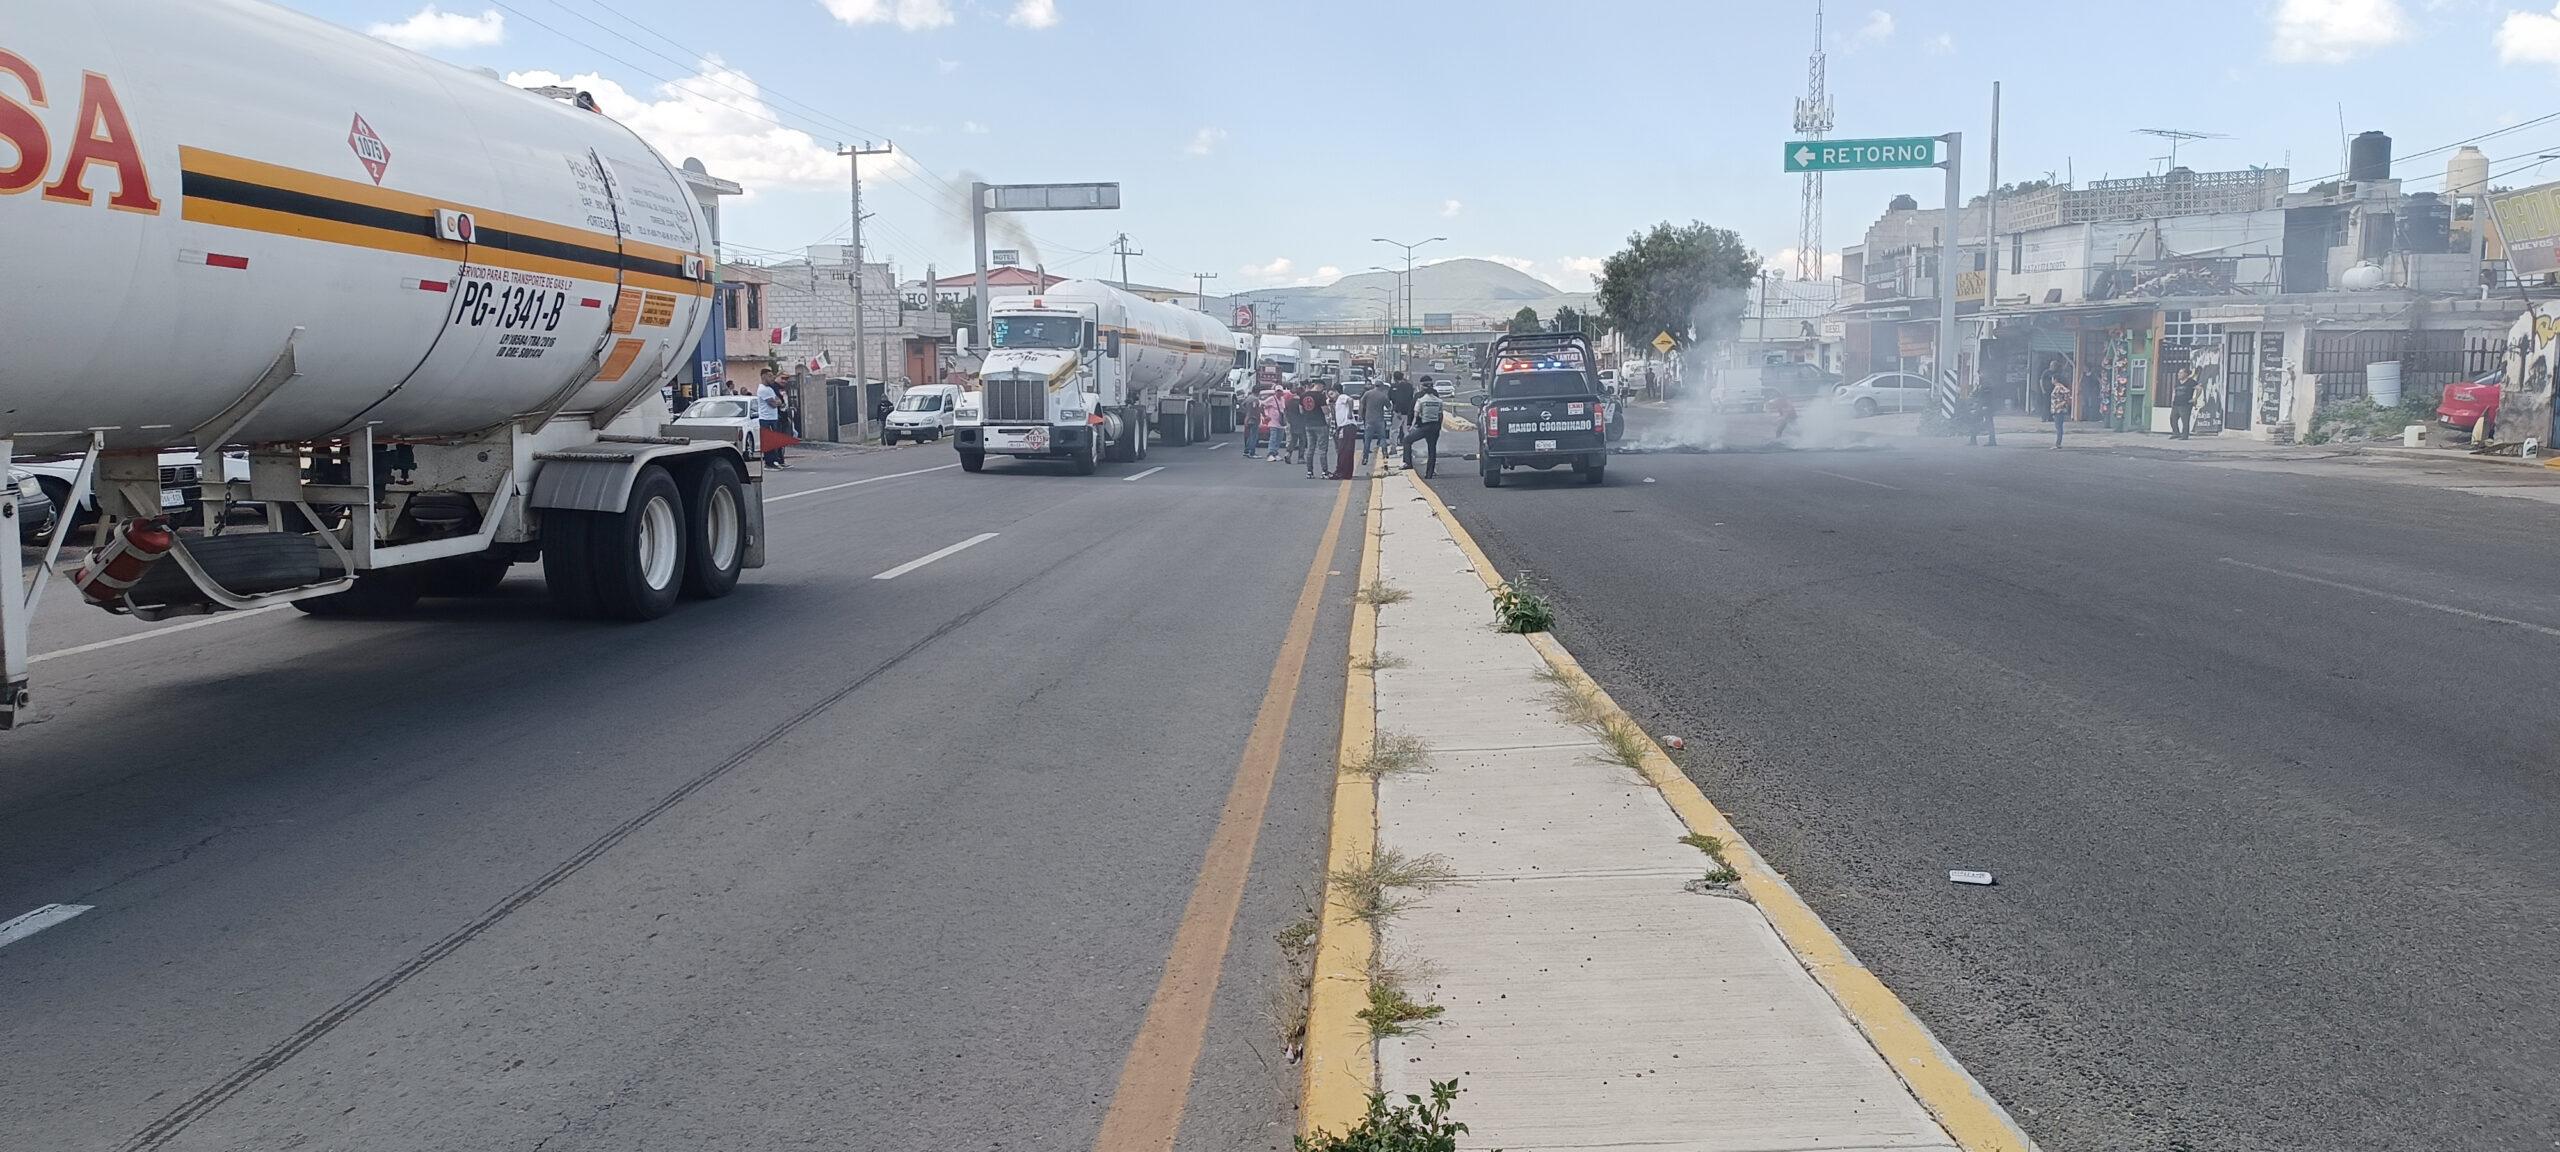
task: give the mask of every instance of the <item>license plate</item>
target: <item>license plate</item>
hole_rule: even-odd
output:
[[[1000,442],[1007,446],[1037,451],[1048,449],[1048,431],[1044,427],[1003,433]]]
[[[1533,442],[1533,451],[1551,451],[1556,450],[1558,441],[1551,439],[1540,439]]]
[[[160,506],[165,509],[180,508],[186,503],[184,490],[172,489],[163,489],[160,494]]]

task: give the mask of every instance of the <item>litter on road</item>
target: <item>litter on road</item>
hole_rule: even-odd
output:
[[[1686,749],[1684,739],[1678,736],[1667,736],[1661,739],[1664,746],[1675,751]]]
[[[1949,875],[1950,881],[1958,884],[1981,885],[1993,885],[1997,882],[1991,873],[1984,871],[1962,870],[1950,870]]]

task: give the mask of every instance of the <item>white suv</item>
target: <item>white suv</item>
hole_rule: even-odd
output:
[[[1857,416],[1873,416],[1883,412],[1918,412],[1927,410],[1934,402],[1932,382],[1919,375],[1896,372],[1880,372],[1839,387],[1834,395],[1838,401],[1851,407]]]

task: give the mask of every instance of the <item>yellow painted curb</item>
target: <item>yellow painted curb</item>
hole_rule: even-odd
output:
[[[1647,735],[1643,772],[1691,832],[1717,837],[1727,845],[1726,862],[1741,874],[1741,885],[1799,959],[1954,1140],[1969,1152],[2035,1152],[2036,1145],[1894,994],[1856,958],[1782,877],[1751,848],[1729,821]],[[1604,717],[1642,731],[1550,633],[1527,637],[1551,668],[1596,701]],[[1490,589],[1504,583],[1494,566],[1430,486],[1416,476],[1412,480]]]
[[[1300,1117],[1300,1134],[1345,1133],[1362,1119],[1376,1079],[1374,1043],[1368,1023],[1357,1015],[1368,1007],[1369,977],[1375,945],[1369,924],[1351,915],[1329,880],[1334,874],[1358,869],[1374,854],[1376,843],[1376,790],[1374,780],[1346,771],[1374,751],[1376,727],[1375,673],[1364,665],[1375,656],[1377,608],[1355,599],[1350,626],[1345,693],[1337,758],[1337,777],[1327,859],[1325,893],[1309,998]],[[1371,476],[1358,588],[1365,589],[1378,578],[1381,478]]]

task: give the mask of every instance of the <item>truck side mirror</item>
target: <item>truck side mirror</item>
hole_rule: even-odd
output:
[[[1122,335],[1115,331],[1106,334],[1106,354],[1113,358],[1119,358],[1122,353]]]

